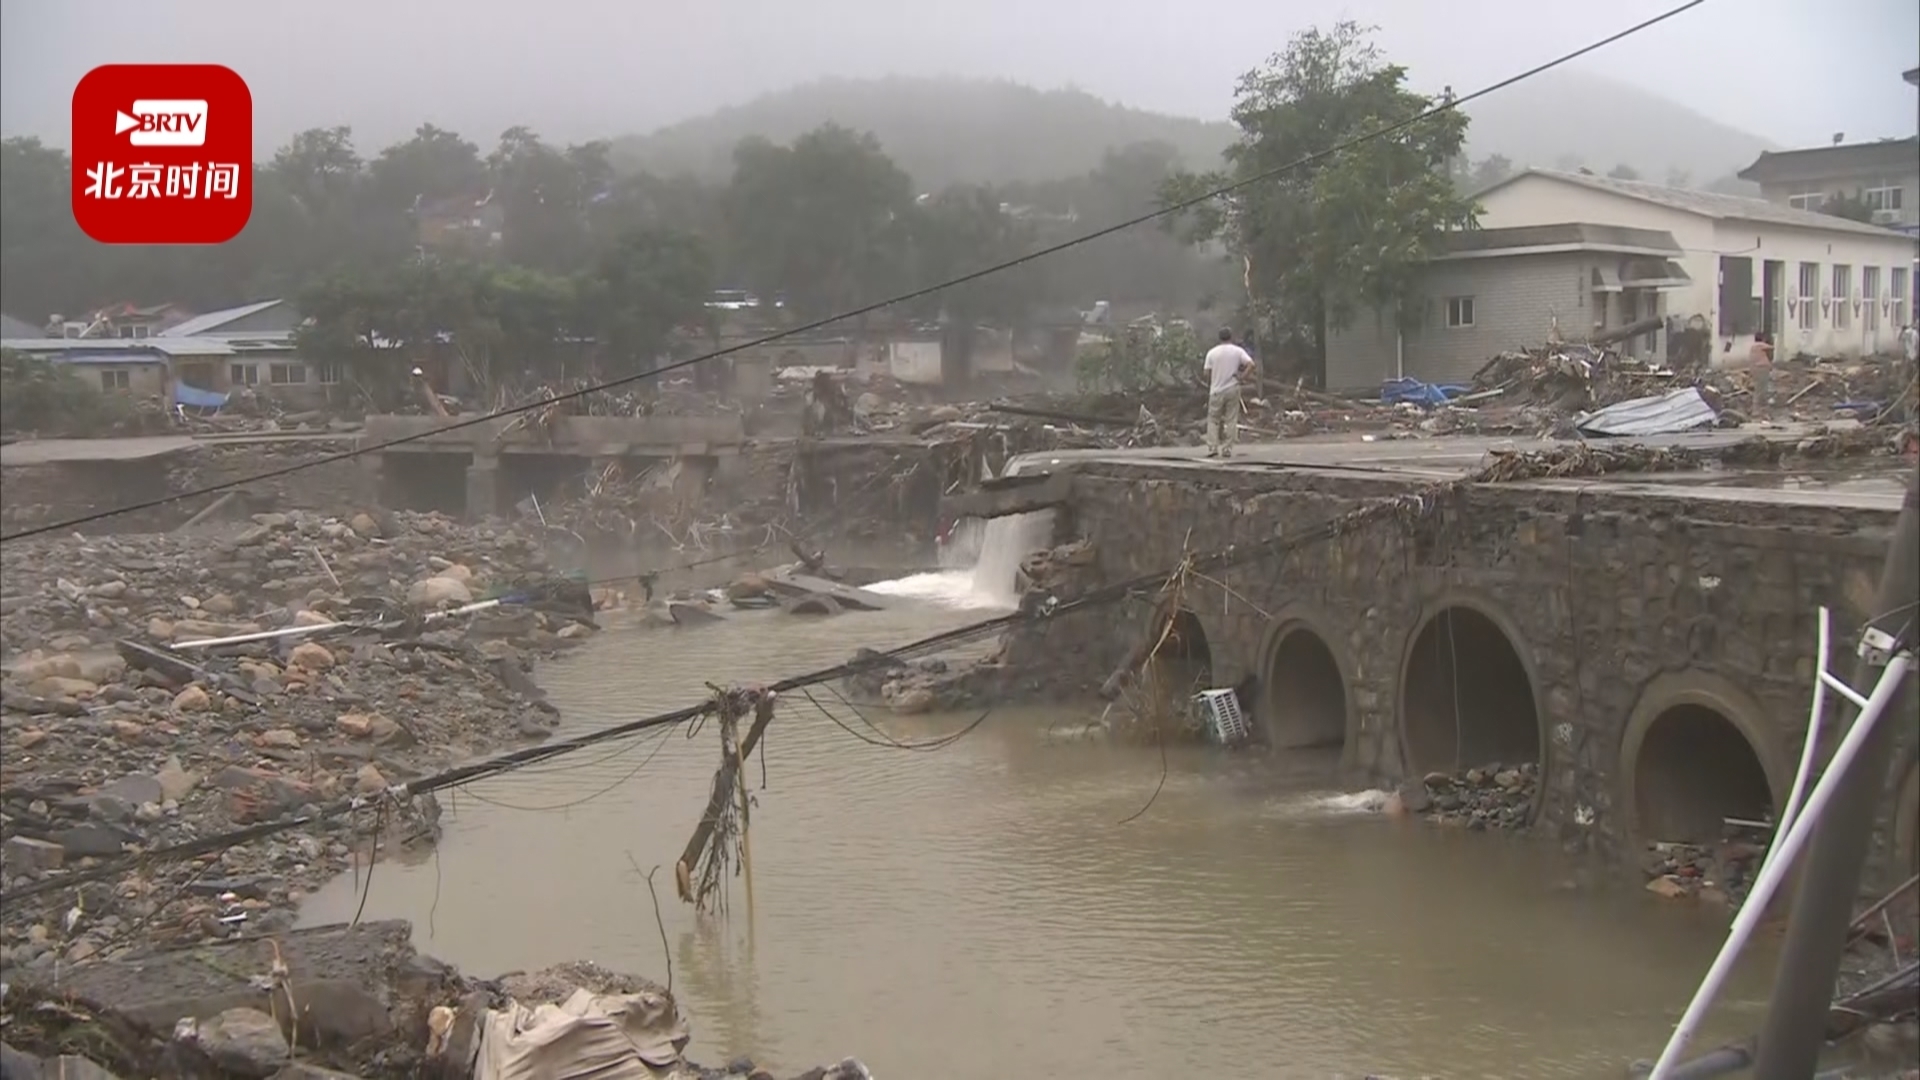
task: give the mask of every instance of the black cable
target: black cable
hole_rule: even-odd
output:
[[[886,652],[861,655],[843,663],[769,684],[759,689],[778,694],[837,680],[869,669],[1029,623],[1043,623],[1071,613],[1122,600],[1142,589],[1162,587],[1174,571],[1143,575],[1094,590],[1070,601],[1036,605],[926,637]],[[374,798],[410,797],[455,788],[609,741],[702,718],[714,709],[710,701],[580,734],[570,739],[531,746],[445,771],[390,790]],[[348,813],[366,803],[352,797],[297,817],[276,820],[156,849],[1,892],[0,900],[11,902],[118,875],[143,863],[173,861],[230,848]],[[1433,491],[1453,490],[1461,481],[1438,484],[1427,494],[1389,497],[1367,503],[1308,528],[1243,547],[1238,544],[1184,561],[1183,569],[1213,569],[1242,564],[1329,540],[1397,510],[1427,513]],[[988,714],[983,714],[968,730],[981,724]]]
[[[1563,65],[1695,8],[1707,0],[1688,0],[1678,6],[1559,57],[1412,116],[1277,167],[1105,227],[957,277],[761,337],[623,377],[464,419],[414,434],[147,501],[17,531],[0,537],[0,543],[72,528],[111,517],[146,510],[279,477],[308,468],[346,460],[657,377],[690,366],[756,348],[963,285],[1201,205],[1322,160],[1368,142],[1399,132],[1447,111]]]

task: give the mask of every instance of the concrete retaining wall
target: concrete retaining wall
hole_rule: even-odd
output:
[[[256,443],[240,445],[201,445],[180,453],[131,461],[94,461],[8,466],[0,477],[0,513],[8,532],[187,492],[326,457],[351,448],[351,439],[336,442]],[[365,458],[313,466],[297,473],[251,482],[243,490],[248,504],[256,509],[317,509],[331,512],[378,505],[378,477]],[[183,522],[218,497],[209,494],[88,524],[83,531],[97,534],[164,530]]]

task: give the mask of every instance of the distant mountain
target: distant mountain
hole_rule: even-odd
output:
[[[1108,149],[1153,139],[1175,146],[1190,168],[1211,168],[1236,134],[1231,124],[1154,113],[1108,102],[1079,90],[1042,90],[1012,82],[903,77],[868,80],[833,80],[811,83],[659,129],[651,134],[615,140],[616,162],[662,174],[685,172],[718,178],[731,175],[733,146],[753,134],[784,143],[828,121],[875,134],[888,152],[924,189],[958,182],[999,183],[1061,179],[1090,172]]]
[[[1661,95],[1605,76],[1569,69],[1558,69],[1466,105],[1472,121],[1468,130],[1469,155],[1477,159],[1496,153],[1511,159],[1516,166],[1559,167],[1575,162],[1601,174],[1625,163],[1651,182],[1665,182],[1670,171],[1685,172],[1694,186],[1705,186],[1749,165],[1763,150],[1780,149],[1778,144],[1711,119]]]
[[[1006,81],[894,77],[814,82],[614,142],[619,164],[663,174],[686,172],[717,179],[730,175],[732,147],[750,134],[784,142],[829,121],[874,134],[923,189],[958,182],[1044,181],[1080,175],[1093,169],[1107,150],[1147,140],[1168,142],[1192,168],[1210,168],[1238,133],[1230,123],[1159,114],[1112,103],[1078,90],[1042,90]],[[1698,187],[1727,177],[1776,144],[1705,117],[1665,97],[1601,75],[1561,69],[1470,104],[1469,155],[1476,159],[1499,153],[1519,166],[1566,167],[1576,164],[1604,173],[1623,163],[1655,183],[1681,171]]]

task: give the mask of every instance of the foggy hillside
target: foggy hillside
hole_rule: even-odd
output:
[[[1006,81],[891,77],[811,83],[614,142],[618,164],[666,175],[686,171],[717,179],[730,175],[732,147],[750,134],[785,142],[827,121],[876,134],[892,157],[925,189],[956,182],[1042,181],[1083,174],[1096,166],[1107,148],[1154,139],[1177,146],[1190,167],[1207,168],[1236,135],[1231,125],[1128,108],[1077,90],[1046,91]],[[1471,104],[1470,156],[1504,155],[1517,164],[1550,167],[1575,159],[1601,173],[1624,163],[1656,182],[1678,168],[1700,185],[1729,175],[1775,144],[1707,118],[1656,94],[1595,74],[1556,70],[1531,81],[1525,91],[1498,93]]]
[[[1564,157],[1574,157],[1598,173],[1627,164],[1651,181],[1660,182],[1672,168],[1687,172],[1695,183],[1703,184],[1745,168],[1764,150],[1780,148],[1776,143],[1711,119],[1660,95],[1605,76],[1560,68],[1530,80],[1524,88],[1499,92],[1466,106],[1473,120],[1468,131],[1469,154],[1477,159],[1497,152],[1520,166],[1552,167]]]
[[[647,135],[616,140],[615,157],[619,163],[666,175],[682,171],[719,178],[732,173],[731,150],[740,139],[757,134],[784,143],[828,121],[876,134],[889,154],[924,188],[959,182],[1045,181],[1083,174],[1097,165],[1106,149],[1153,139],[1176,147],[1190,168],[1208,168],[1235,135],[1228,125],[1158,114],[1110,103],[1078,90],[1045,90],[1003,81],[892,77],[873,80],[833,80],[811,83],[663,128]]]

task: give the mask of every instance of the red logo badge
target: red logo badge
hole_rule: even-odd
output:
[[[76,223],[94,241],[117,244],[200,244],[225,242],[244,229],[252,210],[252,102],[249,87],[236,72],[222,65],[146,65],[112,64],[94,68],[79,81],[72,98],[72,206]]]

